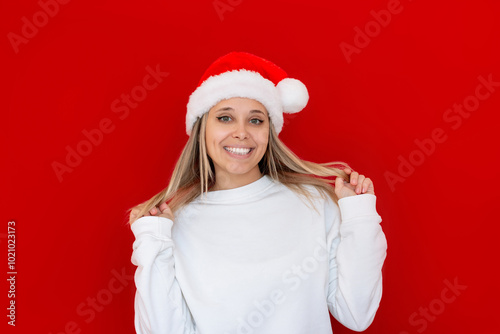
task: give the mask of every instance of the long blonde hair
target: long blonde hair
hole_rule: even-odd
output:
[[[166,201],[174,215],[176,211],[188,204],[200,195],[203,196],[215,183],[215,173],[213,163],[206,150],[205,133],[208,113],[204,113],[202,117],[198,118],[194,125],[190,136],[176,164],[167,187],[151,198],[141,204],[142,208],[138,213],[136,219],[140,218],[154,207]],[[278,181],[297,193],[304,196],[312,204],[311,194],[303,185],[311,185],[317,188],[321,196],[328,195],[336,204],[338,200],[332,185],[335,181],[327,177],[340,177],[349,182],[349,176],[342,170],[350,165],[342,162],[316,163],[300,159],[278,138],[271,120],[269,119],[270,128],[268,144],[266,152],[258,165],[262,175],[268,175],[273,179]],[[128,213],[134,208],[129,208]]]

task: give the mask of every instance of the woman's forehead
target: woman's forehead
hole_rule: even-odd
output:
[[[267,110],[263,104],[256,100],[248,98],[241,98],[232,98],[223,100],[219,102],[209,110],[214,112],[223,111],[247,112],[253,114],[262,114],[268,116]]]

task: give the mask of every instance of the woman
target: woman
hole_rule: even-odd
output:
[[[372,323],[382,295],[382,266],[386,256],[386,240],[380,226],[381,218],[376,212],[373,182],[342,163],[317,164],[300,159],[279,140],[278,135],[283,125],[283,112],[300,112],[308,102],[307,89],[299,80],[288,78],[283,70],[269,61],[248,53],[233,52],[216,60],[207,70],[189,99],[186,117],[186,129],[189,139],[175,167],[168,187],[149,200],[131,209],[130,216],[131,227],[136,239],[133,245],[132,263],[138,266],[136,271],[135,326],[137,333],[180,333],[225,334],[254,333],[321,334],[332,333],[329,312],[340,322],[352,330],[362,331]]]

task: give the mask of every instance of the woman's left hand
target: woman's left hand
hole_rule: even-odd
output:
[[[349,175],[350,179],[349,182],[345,181],[342,177],[337,177],[335,181],[335,192],[338,198],[340,199],[344,197],[352,196],[362,194],[374,194],[374,189],[373,182],[368,178],[354,171],[349,168],[345,168],[344,172]]]

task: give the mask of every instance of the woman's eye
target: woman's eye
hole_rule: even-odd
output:
[[[220,116],[222,117],[218,117],[216,118],[224,122],[227,122],[230,117],[228,116]]]
[[[263,121],[259,119],[253,119],[250,121],[258,121],[253,123],[256,124],[257,124],[257,125],[262,123]]]
[[[219,116],[221,117],[217,117],[217,119],[223,122],[228,122],[232,119],[231,118],[230,116]],[[263,121],[259,119],[251,119],[250,122],[254,124],[259,125],[259,124],[263,123]]]

